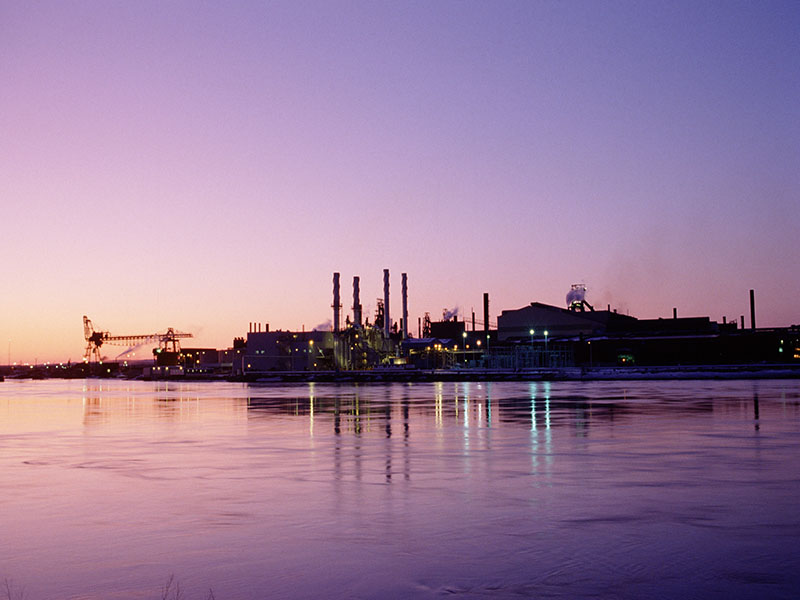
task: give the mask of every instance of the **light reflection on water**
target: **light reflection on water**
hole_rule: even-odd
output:
[[[445,383],[368,385],[305,384],[279,385],[50,380],[0,383],[0,540],[0,575],[25,585],[28,598],[156,598],[166,577],[173,572],[189,598],[204,598],[211,587],[217,599],[284,598],[484,597],[741,598],[791,598],[800,587],[800,466],[800,392],[795,381]]]

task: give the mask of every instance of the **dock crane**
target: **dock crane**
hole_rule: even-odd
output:
[[[180,339],[191,338],[193,334],[178,331],[169,327],[166,332],[160,333],[129,335],[112,335],[107,331],[99,331],[95,329],[91,320],[85,315],[83,316],[84,336],[87,343],[84,355],[84,362],[89,363],[93,357],[96,362],[101,362],[100,349],[103,344],[129,346],[145,344],[159,344],[159,348],[153,352],[176,354],[180,353]]]

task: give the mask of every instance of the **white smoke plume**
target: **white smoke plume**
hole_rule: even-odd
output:
[[[130,347],[115,357],[115,360],[143,360],[152,358],[151,352],[143,352],[140,350],[154,346],[153,342],[146,342]]]
[[[332,322],[329,318],[328,320],[322,323],[315,326],[312,330],[313,331],[331,331],[333,326]]]

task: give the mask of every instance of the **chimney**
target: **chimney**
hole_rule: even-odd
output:
[[[384,269],[383,274],[384,272],[384,334],[389,338],[391,327],[390,313],[389,306],[389,269]]]
[[[750,311],[751,329],[756,330],[755,309],[755,305],[754,290],[751,288],[749,292],[750,296]]]
[[[353,278],[353,307],[354,325],[360,328],[362,325],[362,306],[360,303],[360,279],[358,275]]]
[[[677,308],[675,307],[673,307],[673,319],[677,319]]]
[[[341,306],[340,297],[340,273],[334,271],[333,276],[333,329],[334,333],[338,333],[340,324],[340,310]]]
[[[408,338],[408,327],[407,325],[408,317],[407,276],[406,272],[401,274],[402,290],[402,339]]]
[[[484,332],[487,336],[489,333],[489,296],[488,292],[483,294],[484,314]]]

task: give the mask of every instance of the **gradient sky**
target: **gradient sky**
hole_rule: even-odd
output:
[[[371,317],[382,290],[382,268],[392,272],[393,316],[399,316],[400,272],[408,272],[412,331],[425,310],[437,317],[446,306],[481,312],[482,292],[490,292],[492,315],[536,301],[562,305],[571,283],[585,282],[588,301],[643,317],[707,315],[716,320],[748,313],[748,289],[755,288],[758,326],[800,324],[800,2],[160,2],[32,2],[0,0],[0,166],[2,293],[0,304],[0,363],[11,361],[80,360],[83,351],[82,314],[116,335],[154,332],[170,326],[196,334],[196,345],[226,347],[255,320],[286,329],[311,328],[330,319],[332,271],[342,272],[344,306],[349,307],[352,275],[361,275],[362,301]]]

